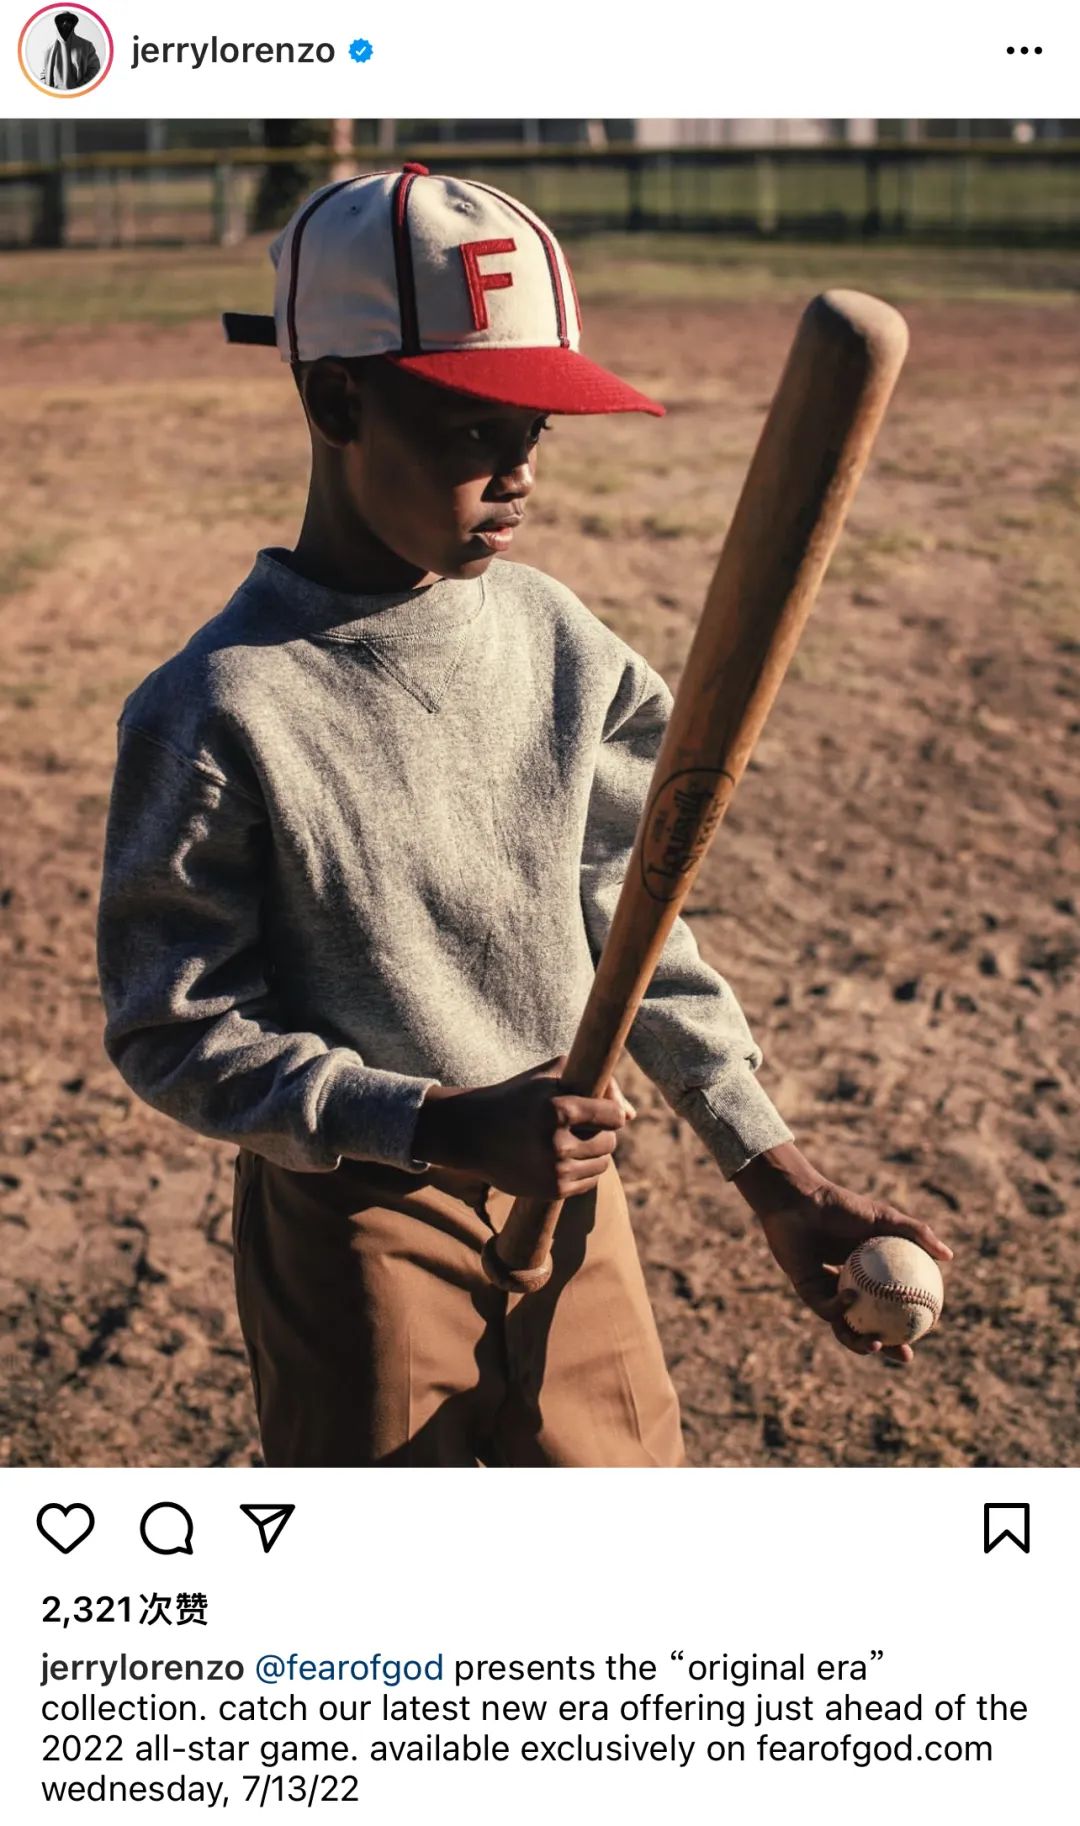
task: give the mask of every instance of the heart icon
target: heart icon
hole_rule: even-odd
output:
[[[85,1504],[76,1503],[65,1506],[55,1503],[45,1505],[38,1513],[36,1519],[38,1531],[55,1547],[64,1554],[68,1554],[89,1536],[94,1526],[94,1515]]]

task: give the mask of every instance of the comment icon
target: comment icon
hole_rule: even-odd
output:
[[[140,1520],[139,1529],[143,1542],[152,1552],[163,1555],[192,1554],[193,1521],[187,1510],[177,1503],[165,1501],[153,1505],[145,1511]]]

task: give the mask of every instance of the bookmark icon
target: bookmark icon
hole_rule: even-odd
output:
[[[984,1506],[984,1553],[989,1553],[1003,1541],[1010,1541],[1025,1554],[1030,1553],[1030,1503],[996,1503],[986,1502]]]
[[[240,1508],[255,1524],[258,1529],[264,1553],[269,1553],[275,1542],[295,1510],[295,1504],[241,1504]]]

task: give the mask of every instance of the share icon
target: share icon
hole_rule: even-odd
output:
[[[295,1510],[295,1504],[241,1504],[240,1508],[255,1524],[258,1529],[264,1553],[269,1552]]]

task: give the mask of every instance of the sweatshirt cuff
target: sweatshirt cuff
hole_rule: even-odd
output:
[[[710,1151],[726,1179],[731,1179],[757,1156],[795,1138],[748,1066],[740,1065],[706,1086],[687,1090],[679,1100],[678,1110]]]
[[[334,1082],[320,1110],[319,1129],[329,1149],[343,1158],[366,1160],[412,1172],[426,1171],[429,1164],[414,1157],[413,1142],[421,1105],[428,1090],[441,1081],[435,1078],[418,1078],[392,1072],[359,1067],[340,1076]]]

